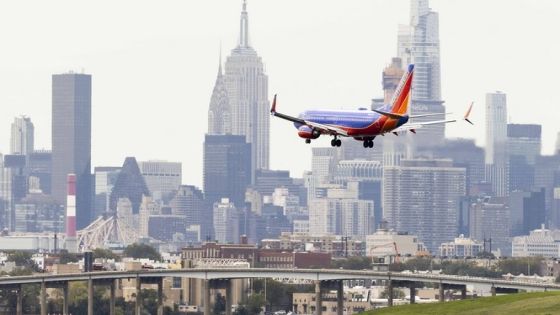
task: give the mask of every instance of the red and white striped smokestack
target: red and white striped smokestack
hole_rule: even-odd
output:
[[[66,237],[76,237],[76,174],[68,174],[67,179],[67,195],[66,218]]]

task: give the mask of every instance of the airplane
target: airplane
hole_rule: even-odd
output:
[[[342,143],[339,137],[350,137],[363,142],[363,148],[373,148],[375,138],[379,135],[383,136],[388,133],[398,134],[404,132],[415,132],[422,127],[437,124],[457,122],[457,118],[415,123],[408,120],[412,118],[446,115],[451,113],[434,113],[415,115],[409,115],[408,110],[411,94],[411,89],[414,71],[414,65],[410,63],[396,90],[390,103],[379,108],[371,110],[364,108],[356,110],[308,110],[295,117],[276,112],[276,94],[274,97],[271,109],[271,115],[293,122],[298,131],[299,137],[304,138],[306,143],[325,135],[333,136],[331,146],[340,147]],[[468,119],[474,103],[472,102],[463,118],[467,123],[474,124]]]

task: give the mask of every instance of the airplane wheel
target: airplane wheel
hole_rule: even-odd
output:
[[[369,140],[368,146],[369,148],[373,148],[374,144],[373,140]]]
[[[337,140],[333,139],[331,141],[331,146],[334,147],[336,146],[336,141]]]
[[[340,139],[336,139],[335,143],[336,141],[336,146],[339,147],[340,147],[342,143]]]
[[[364,148],[368,148],[369,146],[368,141],[366,140],[363,141],[363,146]]]
[[[311,139],[305,139],[305,143],[308,144],[312,143],[311,142]]]

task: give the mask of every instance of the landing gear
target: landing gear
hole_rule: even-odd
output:
[[[363,147],[366,148],[372,148],[374,145],[374,143],[372,139],[367,139],[363,141]]]
[[[340,147],[341,145],[341,140],[336,138],[335,138],[331,140],[331,146],[334,147]]]
[[[305,139],[305,143],[308,144],[312,143],[311,142],[311,139]]]

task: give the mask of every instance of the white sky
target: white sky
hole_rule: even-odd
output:
[[[51,74],[82,70],[93,75],[93,165],[121,165],[127,155],[141,159],[164,159],[183,162],[184,183],[202,185],[202,145],[207,126],[207,111],[217,69],[220,41],[226,56],[237,43],[241,0],[111,1],[36,1],[2,1],[0,8],[0,152],[9,152],[10,125],[15,115],[27,114],[35,124],[36,148],[50,148],[51,118]],[[278,110],[291,114],[297,114],[307,108],[354,108],[369,105],[370,99],[381,95],[381,71],[396,53],[397,26],[408,23],[409,0],[248,0],[250,43],[263,58],[269,78],[269,94],[279,93]],[[556,91],[558,84],[560,45],[558,34],[560,27],[560,1],[502,0],[432,0],[430,6],[440,14],[442,93],[449,111],[462,112],[471,100],[476,101],[473,116],[476,127],[460,124],[448,127],[446,136],[474,138],[482,145],[484,136],[484,93],[499,90],[508,93],[508,109],[511,123],[543,123],[544,153],[551,153],[559,130]],[[271,119],[271,168],[292,170],[292,176],[301,176],[302,171],[310,168],[311,152],[289,122]],[[328,145],[328,139],[320,139],[317,145]]]

